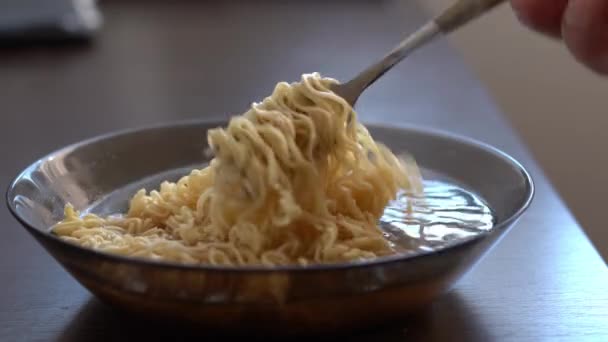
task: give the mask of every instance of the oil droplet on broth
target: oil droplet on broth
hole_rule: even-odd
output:
[[[384,232],[386,237],[398,253],[409,254],[432,251],[452,244],[460,240],[465,240],[492,229],[496,220],[492,211],[482,199],[472,193],[452,184],[439,181],[424,181],[424,195],[415,196],[402,192],[398,193],[397,198],[387,206],[380,220],[380,226]]]

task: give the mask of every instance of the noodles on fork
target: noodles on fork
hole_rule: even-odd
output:
[[[227,127],[208,131],[208,144],[215,155],[207,168],[193,171],[176,182],[163,182],[158,190],[137,192],[131,200],[128,212],[122,217],[103,218],[92,214],[81,216],[71,205],[66,206],[64,220],[52,227],[52,232],[66,240],[87,247],[114,254],[191,264],[236,265],[276,265],[332,263],[373,258],[394,253],[393,249],[376,224],[385,207],[400,189],[416,192],[422,191],[420,175],[414,162],[400,160],[385,146],[375,142],[348,103],[329,89],[337,81],[314,74],[303,75],[300,83],[279,83],[271,96],[254,105],[243,115],[232,118]]]

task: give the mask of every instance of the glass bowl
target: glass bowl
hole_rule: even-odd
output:
[[[351,330],[385,323],[404,316],[428,304],[451,287],[482,258],[516,222],[533,198],[533,183],[525,169],[511,157],[483,143],[437,131],[414,127],[367,126],[375,139],[384,143],[397,154],[406,151],[414,155],[427,178],[439,178],[453,182],[484,199],[494,212],[496,223],[490,231],[445,246],[429,252],[391,256],[363,262],[326,265],[275,267],[220,267],[164,263],[101,253],[68,243],[49,233],[49,228],[62,218],[64,205],[69,202],[78,210],[106,214],[125,210],[128,198],[140,187],[156,188],[161,180],[182,175],[205,162],[206,135],[207,129],[224,126],[226,122],[193,121],[119,132],[94,138],[63,148],[35,162],[16,177],[8,189],[7,200],[10,211],[29,233],[79,282],[102,300],[126,311],[148,317],[187,323],[202,329],[259,333],[306,333]]]

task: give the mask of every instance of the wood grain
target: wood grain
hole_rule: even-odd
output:
[[[103,1],[106,24],[98,39],[89,45],[34,46],[0,50],[0,154],[3,158],[0,170],[0,184],[6,185],[18,171],[37,158],[65,144],[116,129],[190,118],[218,118],[242,112],[250,102],[269,94],[277,80],[296,80],[301,73],[316,71],[346,80],[395,44],[404,35],[427,18],[409,1],[125,1]],[[473,341],[608,340],[608,273],[606,267],[546,179],[484,91],[446,44],[440,41],[410,57],[365,94],[357,106],[364,121],[397,124],[412,123],[435,127],[481,139],[514,155],[530,169],[538,187],[535,202],[516,228],[451,292],[434,305],[402,325],[355,336],[355,340],[422,341]],[[170,327],[148,327],[145,322],[125,323],[125,318],[94,299],[51,259],[4,210],[0,212],[2,235],[0,242],[0,341],[71,341],[120,340],[150,333],[153,338],[182,336]]]

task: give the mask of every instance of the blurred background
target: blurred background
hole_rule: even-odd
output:
[[[449,42],[487,90],[527,144],[605,259],[608,255],[608,234],[602,218],[604,195],[608,189],[603,177],[608,164],[608,154],[603,150],[608,144],[608,135],[604,132],[608,125],[608,80],[598,77],[576,63],[558,41],[550,40],[528,31],[518,24],[508,5],[448,38]],[[237,54],[247,54],[248,49],[265,48],[270,58],[292,53],[310,54],[309,65],[302,65],[302,71],[336,72],[340,78],[350,74],[387,46],[370,43],[375,52],[364,51],[360,56],[351,55],[348,64],[331,65],[303,46],[298,49],[298,29],[319,30],[318,37],[323,40],[322,28],[298,26],[298,14],[277,20],[294,20],[294,50],[288,53],[264,46],[265,26],[251,26],[260,32],[257,40],[252,33],[247,40],[225,23],[214,22],[213,14],[200,15],[204,31],[194,32],[187,30],[197,19],[198,14],[192,13],[174,28],[195,47],[202,40],[213,43],[205,49],[197,50],[191,55],[176,48],[178,44],[167,36],[162,28],[153,31],[136,28],[125,31],[127,36],[112,36],[115,46],[127,46],[134,41],[153,52],[144,60],[104,49],[93,57],[88,49],[58,46],[56,54],[63,55],[50,66],[42,60],[54,52],[46,49],[31,58],[32,62],[26,65],[19,60],[29,52],[12,54],[4,60],[0,82],[9,82],[0,98],[8,99],[22,87],[45,87],[45,96],[22,105],[32,112],[49,105],[57,110],[84,109],[94,96],[110,110],[114,108],[132,111],[118,114],[124,117],[123,124],[149,122],[162,118],[162,112],[191,110],[188,103],[211,103],[235,87],[241,87],[240,92],[253,99],[267,93],[267,86],[280,79],[265,79],[266,70],[250,70],[237,63],[232,68],[246,77],[238,82],[209,70],[208,78],[216,84],[215,93],[197,94],[194,89],[180,88],[198,62],[197,57],[226,55],[227,63]],[[129,1],[132,5],[125,6],[129,13],[107,13],[93,0],[0,0],[0,43],[3,49],[21,49],[25,46],[77,44],[107,45],[107,41],[97,42],[97,36],[110,33],[115,25],[128,25],[128,15],[148,24],[160,19],[146,11],[146,1]],[[108,86],[93,87],[95,73],[90,68],[112,61]],[[59,103],[54,94],[54,86],[63,82],[77,91],[71,104]],[[240,99],[225,106],[210,104],[205,109],[210,112],[236,111],[248,104]],[[453,0],[417,0],[429,14],[435,13]],[[41,118],[40,123],[29,128],[35,134],[55,134],[48,128],[58,125],[50,118]],[[74,138],[84,138],[97,131],[84,131],[71,137],[55,136],[57,144],[73,142]],[[0,119],[4,126],[27,119],[14,114],[3,113]],[[168,63],[181,65],[173,74],[154,73],[147,70],[158,70]],[[222,35],[231,37],[240,44],[213,40],[214,32],[220,24]],[[165,102],[162,94],[186,90],[180,94],[180,103]],[[73,121],[58,124],[83,125],[91,124],[86,116],[74,116]],[[28,79],[22,70],[40,67],[41,77]],[[145,93],[156,100],[147,103],[131,103],[131,99]],[[51,74],[52,69],[65,67],[72,62],[64,79]],[[365,8],[361,6],[361,12],[352,11],[356,17],[335,19],[365,21]],[[250,15],[234,18],[257,25],[254,6]],[[96,117],[96,129],[114,129],[110,123]],[[371,41],[364,30],[383,32],[388,28],[368,27],[362,31],[360,39]],[[325,47],[337,55],[344,46],[329,43]],[[441,77],[441,66],[436,70],[427,70],[428,77]],[[389,38],[396,42],[405,32],[392,28],[394,35]],[[30,153],[39,155],[59,146],[50,146]],[[277,70],[273,75],[285,78],[296,77]],[[89,58],[89,64],[80,65],[79,56]],[[217,7],[217,11],[228,11],[231,6]],[[28,155],[20,161],[23,165],[32,158]],[[171,5],[163,5],[171,18]],[[111,15],[114,21],[103,21],[106,14]],[[324,13],[308,13],[301,15],[320,16]],[[183,117],[194,117],[196,113],[187,112]],[[350,33],[338,31],[334,36],[346,35]],[[367,102],[361,106],[373,107],[375,103]],[[412,65],[420,62],[413,56]],[[255,86],[261,83],[266,86],[262,89]],[[85,78],[72,78],[77,73]],[[89,88],[98,91],[91,95]],[[406,6],[395,9],[407,10]],[[128,75],[137,75],[137,80]]]

